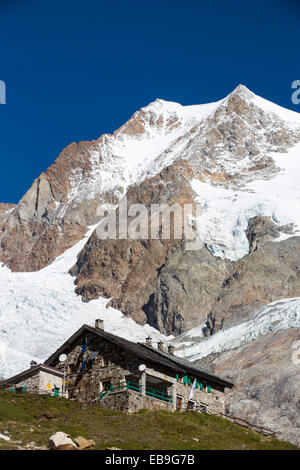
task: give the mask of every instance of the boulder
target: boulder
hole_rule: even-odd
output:
[[[51,436],[50,439],[50,448],[53,450],[75,450],[77,449],[76,445],[68,434],[61,432],[57,432]]]
[[[74,439],[74,440],[78,448],[81,449],[81,450],[90,448],[95,446],[95,442],[91,439],[87,439],[81,436],[79,436]]]

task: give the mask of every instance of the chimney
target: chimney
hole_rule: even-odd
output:
[[[152,339],[149,335],[146,339],[146,345],[151,346],[152,346]]]
[[[101,319],[96,319],[95,322],[95,328],[98,329],[104,330],[104,321]]]
[[[162,351],[164,350],[164,343],[161,341],[160,341],[156,344],[158,345],[158,349]]]
[[[30,368],[32,368],[36,366],[37,364],[37,362],[33,360],[31,360],[30,364]]]
[[[168,348],[168,353],[172,355],[174,355],[174,346],[173,345],[169,345]]]

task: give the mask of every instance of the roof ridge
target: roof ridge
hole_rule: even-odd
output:
[[[208,370],[203,368],[201,368],[197,365],[196,365],[191,361],[187,359],[178,357],[178,356],[168,353],[168,352],[153,348],[153,346],[151,346],[145,343],[138,343],[145,347],[146,347],[157,353],[167,357],[168,359],[174,361],[172,362],[187,366],[194,369],[195,369],[200,372],[203,372],[217,378],[221,378],[220,377]]]

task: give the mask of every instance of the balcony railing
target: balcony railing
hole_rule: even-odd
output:
[[[101,400],[110,392],[115,392],[125,390],[133,390],[142,393],[143,389],[143,388],[140,384],[129,381],[125,382],[127,383],[110,384],[110,385],[106,390],[101,392],[100,395],[100,400]],[[157,399],[162,400],[171,404],[173,400],[171,396],[164,392],[149,387],[145,387],[145,395],[153,397]]]

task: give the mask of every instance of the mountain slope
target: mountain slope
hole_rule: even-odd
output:
[[[199,203],[203,212],[195,221],[200,245],[197,251],[188,252],[185,240],[100,240],[94,231],[80,253],[70,273],[75,276],[76,291],[85,302],[102,297],[110,298],[110,305],[142,324],[148,323],[166,334],[178,334],[206,321],[210,333],[250,314],[254,309],[281,298],[298,296],[300,284],[297,257],[299,242],[299,208],[300,194],[298,178],[300,172],[299,155],[300,121],[299,114],[284,109],[259,97],[240,84],[230,95],[217,103],[184,107],[176,103],[157,100],[134,114],[131,119],[112,135],[104,135],[95,141],[72,144],[62,152],[55,163],[39,177],[17,206],[1,206],[0,260],[14,271],[35,271],[48,265],[59,255],[82,239],[88,227],[100,220],[97,210],[100,204],[114,203],[117,211],[119,197],[126,196],[130,204],[141,203],[149,207],[155,203],[174,204]]]
[[[95,141],[74,143],[63,150],[54,164],[44,173],[39,176],[17,206],[8,214],[6,223],[0,235],[0,259],[15,271],[34,271],[44,267],[82,238],[88,226],[97,223],[97,206],[106,202],[117,203],[129,187],[156,175],[179,159],[186,159],[192,167],[195,177],[203,181],[223,183],[224,187],[239,187],[247,181],[276,174],[278,170],[270,153],[284,153],[299,140],[300,130],[299,115],[281,108],[258,97],[244,87],[239,85],[226,99],[210,104],[184,107],[176,103],[157,100],[134,114],[130,120],[112,135],[105,134]]]
[[[72,272],[76,277],[76,291],[86,301],[102,295],[112,298],[111,304],[142,324],[147,322],[167,334],[179,334],[200,322],[207,321],[211,331],[220,328],[225,320],[229,322],[235,321],[235,316],[246,315],[260,306],[281,298],[298,296],[300,291],[298,265],[294,258],[298,256],[300,220],[299,215],[300,192],[298,182],[300,171],[299,151],[300,123],[299,115],[276,106],[261,99],[241,85],[226,98],[217,104],[210,114],[196,123],[189,132],[183,135],[155,160],[157,169],[163,162],[167,166],[156,175],[130,187],[126,194],[130,204],[143,203],[148,207],[156,203],[199,203],[203,212],[195,220],[201,246],[190,260],[184,240],[177,244],[172,240],[167,243],[161,238],[158,244],[163,246],[163,254],[153,266],[152,241],[143,247],[142,257],[123,257],[119,275],[115,276],[115,261],[120,253],[131,252],[133,240],[99,240],[95,232],[80,255]],[[269,217],[269,222],[265,223],[254,249],[257,227],[263,224],[263,217]],[[105,269],[99,267],[105,249]],[[145,283],[141,284],[141,274],[146,272]],[[135,241],[133,245],[143,245],[143,241]],[[192,287],[194,295],[186,294]],[[267,246],[266,241],[276,243]],[[109,278],[109,290],[105,287]]]
[[[54,164],[38,177],[16,207],[8,215],[5,225],[0,232],[0,259],[14,271],[33,271],[43,268],[82,238],[88,226],[98,222],[97,208],[100,203],[117,203],[119,197],[123,196],[129,186],[141,181],[147,176],[156,174],[164,168],[166,162],[158,161],[158,157],[183,135],[187,135],[196,122],[200,122],[216,108],[215,104],[184,107],[179,104],[157,100],[134,114],[127,123],[111,135],[105,134],[95,141],[89,142],[72,143],[63,150]]]
[[[300,328],[293,328],[284,330],[275,330],[243,345],[220,353],[211,354],[197,361],[198,365],[209,368],[214,373],[229,377],[235,382],[235,387],[227,394],[226,403],[226,411],[228,415],[245,421],[254,426],[263,426],[273,431],[277,438],[286,440],[295,444],[300,445],[300,411],[299,407],[300,399],[299,378]],[[298,350],[298,361],[292,360],[296,352],[296,346]]]
[[[215,450],[219,449],[244,450],[297,450],[295,446],[238,426],[221,417],[193,412],[183,413],[174,413],[162,410],[156,411],[144,410],[130,415],[100,407],[95,407],[84,409],[76,402],[44,395],[33,395],[25,392],[20,394],[0,391],[0,433],[7,432],[11,438],[9,442],[0,439],[0,450],[20,449],[29,450],[43,445],[45,450],[49,447],[49,437],[59,430],[71,435],[72,439],[79,435],[94,440],[96,449],[101,450],[110,447],[116,447],[123,450],[188,450]]]

